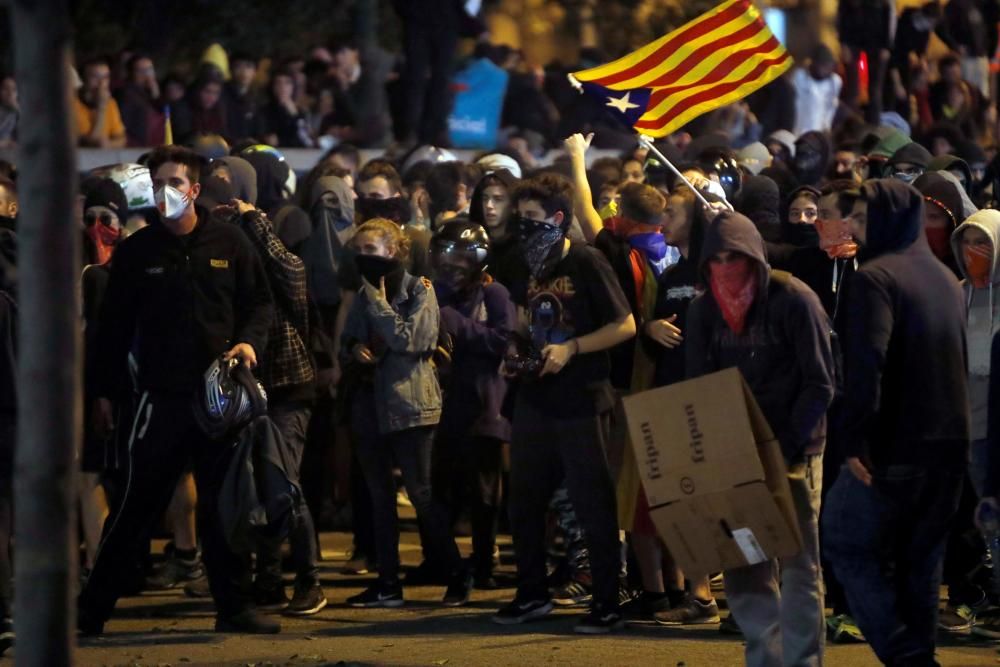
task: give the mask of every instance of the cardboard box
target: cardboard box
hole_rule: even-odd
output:
[[[626,417],[643,487],[650,507],[652,520],[677,562],[688,576],[724,571],[778,557],[794,556],[803,547],[783,457],[778,443],[740,372],[735,368],[627,397],[624,401]]]

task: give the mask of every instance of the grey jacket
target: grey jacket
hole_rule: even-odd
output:
[[[421,426],[436,425],[440,420],[442,396],[432,358],[438,339],[440,313],[434,290],[426,287],[423,282],[407,273],[403,277],[402,287],[389,303],[369,300],[365,290],[361,290],[352,305],[343,333],[341,351],[348,356],[356,343],[369,344],[376,337],[384,341],[384,351],[372,350],[376,355],[374,386],[376,412],[380,432],[384,434]]]

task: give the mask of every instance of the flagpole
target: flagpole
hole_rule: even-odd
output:
[[[706,208],[710,208],[710,204],[697,188],[673,165],[671,161],[664,156],[655,146],[652,138],[646,135],[639,134],[638,139],[639,145],[651,152],[663,163],[686,185],[690,188],[697,198]],[[723,198],[723,202],[732,211],[732,205]]]

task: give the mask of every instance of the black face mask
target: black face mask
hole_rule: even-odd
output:
[[[385,277],[387,299],[391,300],[397,293],[401,284],[404,270],[400,261],[395,258],[387,258],[382,256],[357,254],[355,260],[358,270],[362,277],[375,288],[379,288],[381,279]]]
[[[825,166],[822,162],[823,160],[822,155],[818,152],[804,146],[800,146],[796,153],[793,163],[795,173],[801,184],[808,185],[813,185],[819,182],[822,177]]]
[[[819,235],[814,225],[810,224],[798,224],[786,223],[784,233],[786,242],[798,247],[818,247],[819,243]]]
[[[401,196],[383,199],[367,197],[359,197],[355,203],[356,214],[362,223],[375,218],[383,218],[394,222],[399,225],[403,225],[409,222],[411,217],[411,208],[409,200]]]
[[[563,247],[566,231],[566,227],[557,227],[551,224],[518,216],[513,221],[521,251],[528,265],[531,275],[537,279],[543,279],[549,275],[562,258]]]

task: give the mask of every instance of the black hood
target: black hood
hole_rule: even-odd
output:
[[[916,165],[922,168],[926,169],[931,161],[932,157],[929,151],[920,144],[915,142],[912,142],[903,146],[896,151],[889,160],[887,164],[889,169],[900,163],[907,163]]]
[[[0,291],[5,291],[15,295],[17,286],[17,275],[16,262],[17,238],[15,233],[11,230],[0,228]]]
[[[794,224],[789,221],[789,213],[792,202],[803,194],[811,195],[816,201],[818,208],[818,202],[821,196],[821,191],[813,186],[802,185],[792,191],[783,202],[780,221],[781,237],[781,242],[790,244],[799,247],[818,247],[818,233],[813,225]]]
[[[736,206],[738,212],[746,216],[754,223],[765,242],[777,243],[781,240],[780,201],[779,188],[773,179],[763,175],[749,176],[744,182]]]
[[[965,160],[953,155],[946,154],[932,158],[928,164],[927,171],[943,171],[960,170],[964,175],[967,186],[967,190],[970,189],[973,183],[973,177],[971,169],[969,165]]]
[[[875,179],[866,182],[862,187],[862,195],[867,203],[867,217],[866,240],[862,255],[864,259],[870,259],[885,254],[902,250],[916,243],[927,244],[923,231],[923,198],[920,192],[911,186],[896,179]]]
[[[795,175],[800,184],[809,185],[818,185],[828,170],[831,154],[831,147],[829,138],[824,133],[817,131],[810,131],[801,135],[795,142],[796,151],[792,163]]]
[[[287,198],[284,187],[289,175],[289,166],[270,153],[260,151],[246,153],[243,157],[255,170],[257,185],[257,207],[269,215],[273,215],[286,202]]]
[[[952,220],[952,230],[966,218],[963,213],[964,209],[962,194],[954,183],[937,172],[927,172],[914,181],[913,185],[924,197],[929,198],[943,207]]]
[[[749,257],[760,266],[761,278],[758,284],[760,293],[766,293],[769,271],[763,239],[751,220],[742,214],[729,211],[724,211],[708,224],[705,232],[699,260],[699,274],[707,283],[708,275],[708,262],[715,255],[724,251],[738,252]]]

